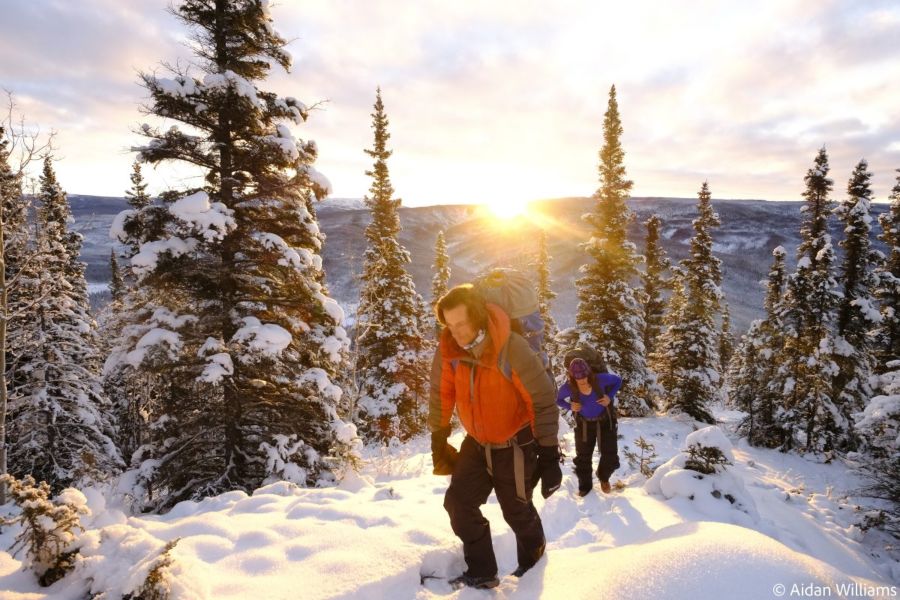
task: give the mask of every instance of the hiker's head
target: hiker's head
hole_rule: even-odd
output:
[[[446,327],[459,346],[466,346],[474,340],[480,331],[486,329],[488,318],[487,308],[484,299],[471,284],[463,284],[453,288],[439,300],[435,308],[436,315],[440,323]]]
[[[571,378],[577,381],[582,380],[587,380],[591,374],[591,370],[586,361],[580,358],[575,358],[569,363],[568,372]]]

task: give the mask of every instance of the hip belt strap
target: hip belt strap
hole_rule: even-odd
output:
[[[529,501],[526,494],[525,477],[524,452],[518,442],[518,433],[504,443],[489,443],[483,444],[485,451],[486,464],[489,475],[493,478],[492,451],[495,449],[503,449],[511,447],[513,451],[513,465],[517,499],[523,502]],[[533,443],[533,439],[532,441],[527,443]]]

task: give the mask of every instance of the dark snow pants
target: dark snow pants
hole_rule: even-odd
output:
[[[574,434],[576,447],[576,456],[574,460],[575,472],[579,482],[579,490],[589,490],[592,486],[592,460],[595,447],[599,445],[600,459],[596,474],[600,481],[608,481],[613,472],[620,466],[617,447],[617,426],[615,418],[610,419],[608,411],[595,421],[590,421],[576,415],[576,425]]]
[[[543,552],[545,541],[541,520],[531,500],[531,485],[525,485],[526,501],[518,498],[514,470],[514,447],[490,449],[493,475],[489,474],[485,448],[468,435],[462,444],[444,501],[454,533],[462,540],[468,575],[476,576],[494,576],[499,572],[492,544],[490,526],[480,509],[494,489],[504,517],[516,536],[518,565],[531,568]],[[519,440],[524,456],[524,482],[530,482],[536,463],[536,444],[528,427],[527,434],[530,440]]]

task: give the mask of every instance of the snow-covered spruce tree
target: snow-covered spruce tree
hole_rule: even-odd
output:
[[[163,392],[147,409],[149,439],[132,457],[144,506],[163,510],[182,500],[200,498],[231,490],[250,491],[270,481],[285,479],[305,486],[328,482],[354,438],[354,428],[340,419],[336,410],[342,391],[332,383],[350,343],[340,324],[344,314],[324,287],[320,252],[323,240],[313,210],[313,200],[327,194],[329,184],[312,167],[317,154],[315,142],[296,140],[286,122],[302,125],[308,116],[307,107],[293,98],[282,98],[256,87],[274,65],[291,66],[284,39],[274,30],[267,3],[256,0],[185,0],[172,11],[191,30],[198,63],[168,79],[145,73],[141,77],[152,98],[147,112],[175,123],[163,130],[144,124],[140,132],[150,140],[138,149],[140,161],[152,164],[174,161],[191,165],[206,174],[203,188],[167,190],[156,203],[127,211],[115,222],[114,233],[127,244],[137,235],[141,249],[130,261],[142,295],[122,344],[106,364],[109,371],[122,364],[156,377]]]
[[[83,243],[83,235],[68,228],[72,219],[67,197],[58,182],[52,166],[52,161],[49,156],[44,159],[43,171],[40,178],[39,209],[39,221],[46,231],[51,246],[49,250],[65,257],[63,274],[71,287],[71,293],[74,300],[87,308],[88,302],[85,275],[86,264],[79,259]]]
[[[135,160],[132,165],[132,172],[129,178],[132,185],[125,193],[125,198],[128,203],[133,209],[138,210],[146,207],[151,204],[151,198],[147,191],[148,186],[143,178],[141,160]]]
[[[867,161],[861,160],[854,169],[848,184],[847,197],[835,211],[843,226],[845,237],[839,244],[844,251],[843,261],[839,269],[838,283],[842,288],[843,296],[838,304],[837,323],[838,342],[834,357],[839,370],[834,379],[833,397],[842,414],[841,427],[852,435],[852,414],[862,410],[873,393],[868,379],[874,372],[874,349],[869,332],[881,322],[881,315],[876,304],[875,293],[878,284],[876,274],[882,256],[871,248],[870,237],[871,173],[867,171]]]
[[[664,407],[667,411],[682,412],[707,423],[716,422],[709,411],[709,405],[720,398],[722,374],[719,350],[721,333],[716,323],[721,311],[721,261],[713,256],[711,230],[720,224],[719,216],[713,211],[708,183],[704,182],[699,193],[698,216],[693,222],[695,232],[690,244],[690,256],[682,261],[684,305],[680,307],[681,319],[672,323],[661,352],[669,356],[665,361],[668,366],[665,381]]]
[[[111,277],[108,287],[111,297],[111,301],[114,306],[121,305],[126,291],[125,284],[115,251],[113,248],[110,253],[110,267]]]
[[[888,254],[877,272],[878,285],[876,296],[880,304],[881,322],[875,331],[874,340],[877,372],[885,372],[888,362],[900,359],[900,173],[889,197],[891,209],[879,217],[879,222],[882,232],[879,238],[887,247]]]
[[[365,201],[372,214],[372,221],[364,231],[367,241],[357,322],[359,398],[357,404],[359,429],[369,441],[387,442],[394,438],[404,441],[422,431],[425,424],[424,409],[433,348],[429,343],[422,303],[406,267],[412,259],[397,237],[401,229],[398,211],[401,201],[394,198],[387,162],[393,152],[386,147],[389,139],[388,120],[378,88],[373,112],[374,147],[365,152],[374,159],[373,169],[365,173],[373,179]]]
[[[591,237],[585,246],[590,260],[581,269],[583,276],[577,280],[579,302],[576,317],[577,327],[584,333],[587,340],[602,353],[609,369],[623,378],[623,386],[618,396],[618,405],[623,414],[631,416],[645,415],[649,412],[650,394],[656,384],[654,375],[647,367],[642,338],[644,329],[643,310],[636,295],[634,285],[639,276],[637,266],[641,259],[634,245],[626,239],[627,227],[633,216],[626,204],[633,184],[626,176],[621,138],[623,130],[619,115],[615,86],[611,86],[603,125],[604,142],[599,153],[599,172],[600,186],[593,196],[595,203],[593,210],[583,218],[592,228]]]
[[[888,371],[878,376],[877,395],[870,400],[863,411],[854,415],[854,425],[856,433],[860,440],[860,451],[857,457],[861,464],[863,473],[867,480],[865,492],[869,496],[886,502],[886,508],[878,521],[884,529],[900,538],[900,361],[892,361],[887,365]]]
[[[746,436],[751,444],[757,446],[775,447],[782,443],[782,432],[776,427],[775,414],[781,400],[781,390],[772,384],[779,366],[781,353],[784,343],[780,310],[786,280],[785,249],[778,245],[773,251],[773,263],[768,275],[764,307],[766,317],[753,321],[729,364],[729,400],[732,406],[748,414],[739,427],[739,432]]]
[[[544,323],[544,350],[550,359],[552,364],[556,364],[559,350],[555,340],[558,330],[551,308],[552,301],[557,295],[552,288],[550,265],[551,258],[549,251],[546,231],[541,230],[537,257],[534,267],[537,277],[537,290],[540,314]]]
[[[10,338],[16,340],[17,356],[12,366],[9,413],[9,465],[11,473],[19,478],[29,475],[46,482],[56,491],[94,477],[107,475],[121,466],[121,459],[112,441],[113,431],[109,403],[101,387],[95,325],[89,312],[83,263],[78,260],[81,247],[81,236],[68,229],[71,213],[65,193],[57,182],[50,158],[46,158],[40,181],[35,242],[38,257],[23,266],[18,303],[31,307],[10,323]]]
[[[721,329],[719,339],[719,354],[720,360],[723,370],[727,370],[727,366],[733,356],[735,343],[733,335],[731,331],[731,321],[729,305],[723,299],[722,303],[721,318]]]
[[[685,317],[686,300],[685,273],[682,267],[678,265],[670,265],[671,277],[669,281],[672,290],[667,304],[662,323],[662,329],[655,345],[655,350],[650,357],[651,365],[658,378],[661,388],[658,393],[659,405],[664,404],[665,397],[663,393],[668,387],[676,385],[676,370],[677,366],[674,353],[670,351],[680,333],[680,327]]]
[[[20,510],[18,515],[11,519],[0,518],[0,525],[19,524],[21,528],[11,549],[13,556],[25,549],[24,566],[32,569],[42,586],[49,586],[75,567],[79,537],[84,531],[81,521],[81,515],[90,515],[86,497],[78,489],[68,488],[52,499],[50,486],[45,482],[37,482],[29,475],[19,480],[7,473],[0,477],[3,485],[8,485],[12,500]]]
[[[159,218],[164,218],[164,214],[159,214],[159,211],[148,213],[143,211],[151,205],[152,200],[147,191],[148,186],[143,178],[141,161],[137,158],[132,165],[132,172],[130,176],[131,186],[125,193],[125,199],[131,208],[131,212],[127,213],[128,221],[126,231],[130,234],[125,255],[129,260],[140,251],[140,244],[149,240],[154,233],[143,220],[155,215]]]
[[[431,299],[429,306],[428,325],[429,331],[433,331],[435,335],[435,340],[439,338],[441,326],[436,317],[434,310],[440,298],[446,294],[449,289],[449,283],[451,272],[449,255],[448,257],[444,230],[439,230],[435,244],[435,258],[432,267],[434,274],[432,278]]]
[[[4,126],[0,123],[0,477],[8,473],[7,446],[9,438],[7,434],[8,392],[12,378],[11,366],[15,364],[16,355],[11,350],[8,336],[9,322],[17,307],[15,295],[16,289],[15,282],[20,272],[26,243],[27,201],[22,192],[22,169],[13,169],[10,158],[12,143]],[[5,504],[7,487],[5,483],[0,482],[0,504]]]
[[[655,352],[657,340],[662,331],[666,302],[663,296],[664,292],[671,289],[671,281],[663,275],[670,268],[670,262],[660,242],[660,232],[661,220],[658,215],[653,214],[645,223],[646,229],[646,243],[644,256],[645,268],[642,275],[643,289],[643,311],[644,323],[643,340],[646,353],[649,357]]]
[[[838,371],[832,356],[835,346],[835,315],[839,294],[833,274],[834,250],[827,229],[831,206],[829,195],[833,188],[833,181],[827,176],[830,169],[826,150],[823,146],[805,177],[806,188],[803,194],[805,200],[795,272],[788,278],[784,298],[779,310],[785,340],[779,358],[780,365],[772,381],[781,399],[775,414],[774,431],[781,431],[781,440],[766,440],[765,445],[780,446],[783,451],[798,448],[807,451],[830,450],[846,439],[847,423],[840,424],[840,412],[833,401],[831,380]]]
[[[117,249],[113,247],[111,261],[112,278],[111,293],[113,300],[103,311],[98,319],[100,330],[104,333],[106,362],[103,369],[103,385],[113,407],[117,423],[116,444],[127,465],[131,465],[133,453],[146,441],[146,418],[150,404],[159,397],[165,385],[161,378],[145,370],[138,370],[121,358],[130,350],[134,341],[131,337],[135,331],[132,325],[146,321],[152,314],[146,310],[153,305],[149,301],[150,289],[136,285],[135,276],[129,265],[120,276],[121,283],[116,283]],[[163,234],[162,228],[167,212],[163,206],[152,207],[139,159],[134,161],[130,178],[132,185],[124,194],[131,209],[120,214],[112,228],[111,238],[123,244],[122,257],[129,262],[140,250],[141,245]],[[121,288],[117,302],[115,288]]]

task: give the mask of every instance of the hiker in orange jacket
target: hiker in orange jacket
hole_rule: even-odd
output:
[[[444,501],[454,533],[462,540],[467,571],[450,583],[486,588],[498,585],[498,568],[492,545],[489,523],[479,510],[494,489],[506,521],[516,534],[518,566],[513,574],[520,577],[542,557],[545,547],[545,538],[540,518],[532,502],[532,477],[538,470],[545,499],[560,487],[562,476],[559,461],[558,436],[559,410],[555,403],[555,385],[538,357],[523,337],[511,331],[509,318],[501,308],[486,302],[470,284],[454,287],[436,305],[437,318],[444,327],[432,369],[429,427],[432,432],[432,456],[436,474],[453,474]],[[454,407],[467,434],[458,453],[447,442],[450,432],[450,420]]]

